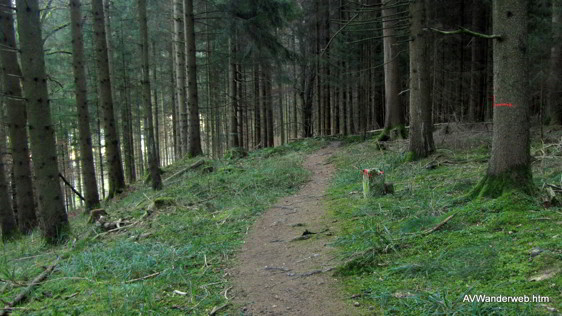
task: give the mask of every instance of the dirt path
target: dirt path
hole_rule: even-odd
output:
[[[336,265],[333,249],[329,244],[334,241],[334,236],[337,232],[333,222],[326,217],[326,212],[323,202],[323,197],[335,168],[326,162],[339,145],[333,144],[309,156],[304,163],[305,167],[312,172],[312,179],[295,195],[283,198],[274,206],[263,214],[250,230],[242,250],[237,256],[238,265],[233,272],[235,301],[242,306],[241,315],[357,315],[351,302],[342,296],[337,280],[329,270]],[[305,231],[313,233],[303,235]]]

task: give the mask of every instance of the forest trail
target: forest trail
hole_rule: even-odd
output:
[[[332,219],[328,218],[324,204],[323,197],[335,169],[327,160],[339,146],[338,142],[307,156],[303,166],[312,172],[311,180],[294,195],[280,199],[275,205],[265,212],[249,231],[243,247],[237,257],[237,265],[233,271],[235,301],[242,306],[242,315],[354,315],[358,313],[349,300],[345,302],[337,280],[329,271],[337,264],[333,248],[329,246],[335,239],[337,229]]]

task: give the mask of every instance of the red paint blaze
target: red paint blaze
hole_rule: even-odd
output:
[[[511,103],[496,103],[496,98],[495,96],[491,97],[493,98],[493,103],[494,107],[512,107],[515,106]]]

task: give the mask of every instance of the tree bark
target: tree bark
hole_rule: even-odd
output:
[[[16,0],[18,31],[21,46],[22,74],[22,80],[24,93],[27,103],[31,144],[33,155],[35,180],[40,208],[40,219],[42,231],[45,238],[49,243],[58,243],[69,228],[67,215],[65,211],[58,176],[59,172],[58,167],[54,128],[52,123],[42,43],[41,27],[39,18],[40,12],[37,0]]]
[[[126,180],[130,183],[136,181],[136,172],[133,133],[133,122],[131,100],[131,88],[129,82],[129,64],[127,63],[124,50],[121,55],[123,83],[122,93],[124,101],[121,107],[122,128],[124,160],[125,164],[125,174]],[[124,47],[123,25],[121,25],[121,45]]]
[[[103,4],[103,0],[92,0],[92,11],[94,18],[94,31],[96,56],[95,56],[98,73],[98,80],[100,87],[100,99],[103,116],[103,122],[104,136],[106,148],[106,155],[108,166],[108,175],[109,183],[108,198],[110,199],[124,190],[125,186],[124,175],[114,114],[113,101],[109,63],[109,59],[105,27],[105,20]]]
[[[81,11],[81,5],[80,0],[70,0],[70,6],[73,58],[73,65],[76,99],[78,120],[80,151],[81,165],[85,194],[86,212],[99,206],[99,196],[93,157],[92,144],[87,96],[87,86],[85,69],[84,48],[84,42],[82,30],[83,21]]]
[[[184,0],[185,14],[185,35],[187,51],[186,60],[187,58],[188,97],[188,101],[189,139],[188,154],[193,157],[202,155],[200,128],[199,109],[199,104],[197,78],[196,52],[195,31],[195,26],[193,4],[193,0]]]
[[[385,98],[386,106],[385,127],[385,132],[391,129],[398,128],[402,129],[404,125],[404,111],[402,103],[399,96],[401,79],[400,78],[398,54],[399,55],[396,37],[396,32],[395,28],[398,21],[396,20],[397,8],[392,6],[392,0],[385,0],[383,3],[382,17],[383,21],[383,28],[384,62],[385,84]],[[400,134],[401,138],[405,136],[401,129]],[[389,137],[385,133],[384,137]],[[388,5],[391,7],[384,8]]]
[[[3,154],[6,150],[6,138],[4,124],[4,115],[2,107],[0,105],[0,225],[2,236],[2,240],[8,240],[14,237],[17,233],[17,227],[8,191],[8,184],[7,180]],[[4,8],[0,6],[0,18],[3,23],[5,21]],[[5,3],[0,2],[1,4]]]
[[[425,158],[435,151],[435,147],[433,139],[432,108],[431,101],[429,43],[429,33],[423,30],[428,27],[427,22],[427,11],[428,9],[427,0],[416,0],[410,4],[410,12],[411,20],[410,33],[412,38],[409,44],[410,50],[410,132],[409,152],[412,156],[411,159],[416,159]]]
[[[176,75],[176,89],[177,113],[179,121],[179,141],[180,157],[181,157],[188,152],[188,127],[186,93],[186,64],[185,47],[184,43],[185,39],[184,32],[184,8],[181,0],[174,0],[173,5],[174,32],[173,49],[175,57],[176,67],[175,71]]]
[[[527,39],[528,35],[527,17],[528,0],[496,0],[493,4],[493,34],[502,34],[502,39],[494,41],[494,90],[495,102],[493,117],[494,126],[491,157],[486,175],[473,191],[473,195],[495,197],[512,190],[519,190],[529,193],[533,192],[530,152],[528,81]]]
[[[162,165],[161,161],[160,140],[160,129],[159,110],[158,91],[157,87],[158,61],[156,45],[156,41],[152,40],[153,58],[153,67],[152,71],[153,79],[153,87],[152,85],[154,95],[153,99],[154,99],[154,112],[152,116],[154,125],[154,138],[156,150],[155,151],[155,158],[158,166]]]
[[[230,103],[229,127],[230,131],[229,140],[229,149],[233,149],[240,146],[239,142],[238,127],[238,120],[237,113],[239,104],[238,77],[238,69],[236,61],[238,51],[235,37],[230,40],[230,50],[231,54],[230,59]]]
[[[562,0],[552,0],[552,23],[553,45],[551,49],[550,66],[550,73],[547,86],[548,88],[547,111],[547,115],[551,125],[558,125],[562,124]]]
[[[16,50],[17,48],[11,6],[12,2],[9,0],[0,0],[0,20],[2,32],[0,34],[0,40],[7,48],[2,49],[0,52],[3,79],[4,93],[6,97],[5,101],[7,109],[7,123],[11,144],[16,201],[19,228],[21,232],[26,234],[31,232],[37,225],[37,218],[34,203],[34,196],[33,191],[29,149],[28,145],[27,116],[25,103],[22,99],[22,93],[20,84],[21,70],[18,61]]]
[[[471,38],[472,43],[471,52],[471,68],[470,91],[468,115],[468,121],[473,122],[477,120],[478,109],[483,106],[485,99],[482,82],[485,80],[486,74],[486,65],[487,39],[476,37]],[[482,0],[473,0],[472,31],[485,33],[486,15],[486,8]]]
[[[146,0],[137,0],[138,8],[138,15],[140,27],[140,37],[142,57],[142,82],[143,92],[144,112],[146,120],[145,132],[147,137],[148,161],[151,175],[152,187],[155,190],[162,190],[162,182],[157,159],[156,147],[154,134],[153,119],[151,101],[151,95],[149,69],[149,57],[148,36],[148,32],[146,8]]]

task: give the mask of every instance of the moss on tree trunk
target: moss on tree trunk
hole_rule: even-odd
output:
[[[468,195],[472,198],[476,198],[485,197],[496,198],[505,193],[513,191],[520,191],[527,194],[532,194],[536,191],[532,183],[532,174],[529,166],[520,166],[503,172],[499,174],[487,174],[472,190]]]

